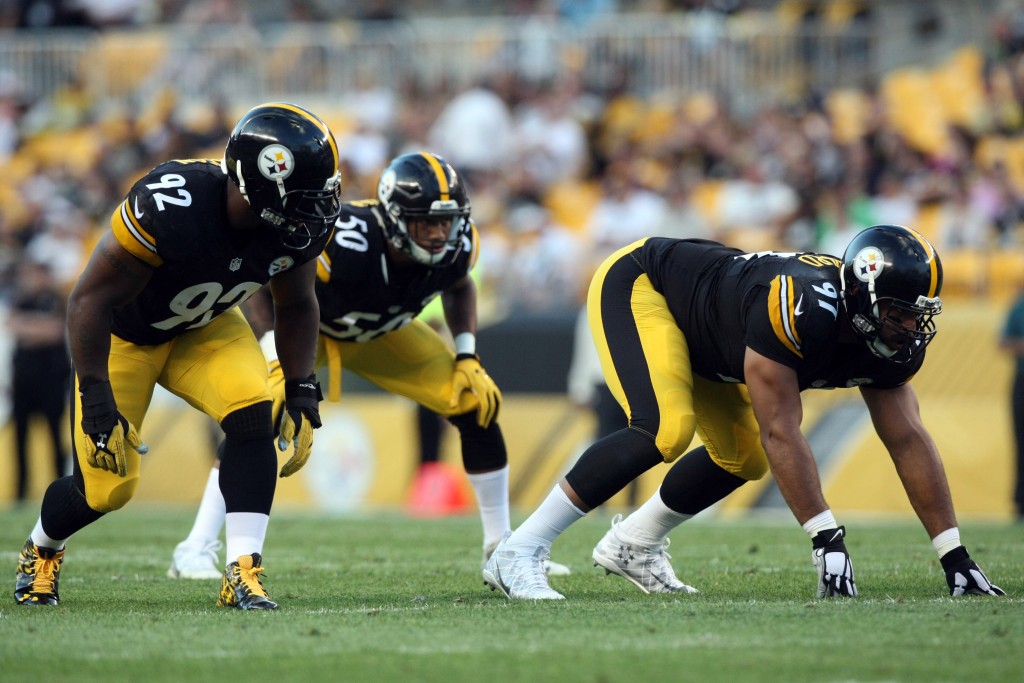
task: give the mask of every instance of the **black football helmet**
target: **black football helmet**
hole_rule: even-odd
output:
[[[465,221],[469,220],[470,204],[464,183],[461,177],[445,159],[433,153],[421,152],[402,155],[392,160],[382,173],[378,185],[377,196],[386,214],[385,227],[386,236],[394,247],[423,265],[438,267],[452,264],[463,248],[459,233]],[[406,222],[413,218],[440,218],[448,221],[444,248],[436,253],[425,248],[412,239]]]
[[[936,330],[933,318],[941,312],[942,304],[939,296],[943,279],[942,264],[933,246],[920,234],[903,226],[877,225],[866,229],[853,238],[845,251],[840,276],[844,308],[855,332],[865,340],[869,348],[875,355],[897,363],[906,363],[919,354],[934,337]],[[911,316],[917,320],[915,328],[907,328],[899,321]],[[889,330],[885,336],[896,343],[895,347],[882,341],[882,330]]]
[[[251,109],[238,121],[228,139],[222,163],[223,170],[238,187],[244,197],[258,216],[280,234],[284,246],[302,250],[331,230],[340,212],[340,193],[339,154],[335,139],[323,121],[306,109],[288,103],[266,103]]]

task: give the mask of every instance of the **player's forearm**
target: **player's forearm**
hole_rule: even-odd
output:
[[[940,459],[932,444],[924,443],[915,443],[891,452],[891,456],[910,503],[931,538],[948,529],[957,526],[956,518],[946,475]]]
[[[73,293],[69,300],[67,322],[69,353],[77,375],[80,381],[105,381],[109,379],[108,364],[112,315],[109,307],[98,305],[90,296],[75,296]]]
[[[824,498],[816,464],[809,446],[802,436],[786,435],[773,435],[769,433],[762,438],[773,476],[782,495],[798,522],[802,525],[810,518],[829,508]]]
[[[472,280],[467,277],[464,282],[449,289],[442,293],[442,304],[445,316],[445,321],[452,335],[456,336],[462,333],[468,333],[475,334],[477,329],[476,300],[476,292]]]
[[[275,309],[275,339],[278,358],[287,379],[297,379],[309,377],[315,370],[315,359],[318,335],[319,311],[315,298],[311,298],[309,301]]]

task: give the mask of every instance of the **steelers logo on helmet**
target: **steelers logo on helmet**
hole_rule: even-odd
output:
[[[260,154],[258,163],[261,174],[269,180],[283,180],[289,176],[295,168],[295,161],[294,156],[288,148],[278,144],[272,144],[265,147]]]
[[[397,175],[394,169],[388,168],[382,174],[379,181],[378,190],[378,196],[384,198],[390,198],[395,189]]]
[[[877,279],[881,274],[885,266],[885,261],[882,252],[877,248],[873,246],[869,246],[860,250],[855,256],[853,262],[853,271],[856,277],[863,282],[871,282]]]

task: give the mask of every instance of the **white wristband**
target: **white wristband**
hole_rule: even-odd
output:
[[[464,332],[455,336],[454,341],[456,354],[476,354],[476,343],[475,334],[468,332]]]
[[[932,543],[940,558],[941,558],[950,551],[962,545],[960,538],[958,527],[953,527],[940,533],[932,539]]]
[[[819,532],[828,529],[833,529],[839,527],[830,509],[828,509],[811,518],[801,526],[813,538]]]

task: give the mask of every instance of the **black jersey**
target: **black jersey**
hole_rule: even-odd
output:
[[[332,238],[318,260],[317,295],[320,307],[320,331],[335,339],[351,342],[365,342],[402,327],[415,318],[432,299],[467,275],[478,257],[478,234],[471,221],[465,221],[460,230],[461,251],[450,265],[435,267],[414,263],[396,264],[388,249],[384,232],[384,219],[379,203],[374,199],[344,204]]]
[[[744,383],[743,364],[746,347],[796,370],[800,389],[863,386],[890,388],[907,382],[920,368],[924,353],[902,366],[877,357],[861,342],[841,343],[840,258],[812,253],[743,252],[711,241],[652,238],[632,254],[649,277],[655,290],[665,297],[669,309],[687,339],[693,372],[710,380]]]
[[[123,248],[155,268],[151,281],[132,301],[114,310],[112,332],[123,339],[143,346],[165,343],[187,329],[201,327],[251,296],[274,276],[316,258],[328,239],[327,235],[299,251],[282,245],[279,235],[271,229],[240,231],[229,228],[226,212],[227,177],[216,160],[179,160],[162,163],[137,182],[111,217],[113,232]]]

